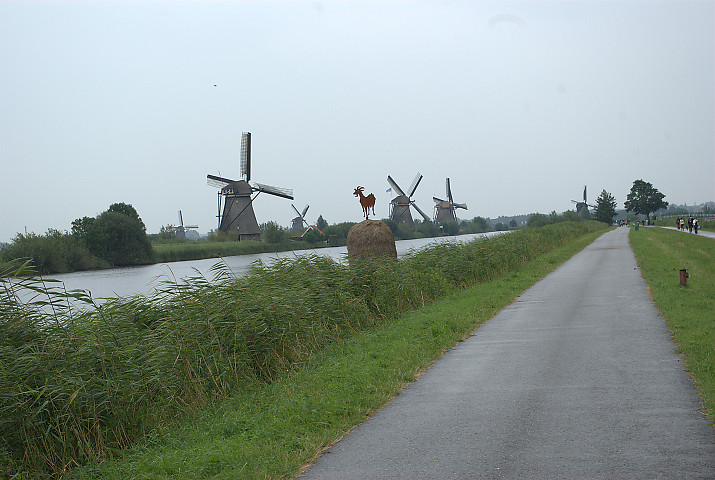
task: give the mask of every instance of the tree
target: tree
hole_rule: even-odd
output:
[[[442,223],[443,231],[446,235],[454,236],[459,234],[460,230],[459,226],[456,222],[450,221],[449,221]]]
[[[563,212],[560,216],[560,221],[564,221],[564,222],[568,221],[577,222],[582,221],[585,219],[581,215],[577,213],[573,210],[568,210]],[[586,208],[582,208],[582,211],[587,210]]]
[[[617,204],[614,197],[604,189],[596,200],[596,209],[594,215],[595,220],[611,225],[616,215],[616,210]]]
[[[315,244],[325,240],[324,236],[320,234],[320,232],[312,228],[303,235],[303,241],[311,244]]]
[[[382,222],[386,224],[390,229],[394,237],[395,235],[395,238],[398,234],[399,225],[394,220],[390,219],[382,219]]]
[[[143,222],[125,214],[108,210],[97,216],[96,224],[101,232],[102,243],[98,256],[117,266],[124,266],[151,263],[153,252],[150,242],[146,234]]]
[[[284,243],[288,238],[288,233],[279,225],[274,221],[270,221],[262,225],[261,224],[262,236],[262,240],[268,243],[276,243],[274,244]]]
[[[143,222],[132,205],[121,203],[110,204],[110,208],[95,218],[83,217],[72,222],[72,235],[80,240],[92,254],[111,263],[116,266],[121,266],[150,263],[153,255],[151,245]]]
[[[421,233],[425,237],[434,237],[438,236],[440,232],[438,227],[431,221],[426,220],[416,225],[416,230]]]
[[[107,211],[120,213],[127,216],[132,219],[138,222],[145,231],[145,226],[138,213],[134,207],[130,204],[120,203],[115,203],[110,205]]]
[[[316,226],[322,231],[325,232],[325,228],[328,226],[328,222],[320,215],[317,220],[316,222]]]
[[[549,219],[546,215],[539,213],[534,213],[529,216],[527,222],[527,227],[538,227],[546,225],[550,223]]]
[[[665,195],[657,190],[651,183],[646,182],[642,180],[635,180],[624,205],[627,211],[645,215],[650,225],[650,213],[651,213],[663,208],[667,208],[668,202],[664,201]]]

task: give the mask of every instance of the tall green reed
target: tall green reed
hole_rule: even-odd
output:
[[[157,283],[157,293],[151,297],[137,296],[97,303],[84,291],[65,292],[61,284],[26,275],[28,265],[7,265],[0,281],[0,477],[15,474],[60,476],[74,467],[112,455],[153,430],[178,419],[185,411],[199,409],[254,381],[271,381],[302,365],[317,350],[362,329],[371,328],[462,287],[489,280],[570,239],[605,227],[597,222],[561,223],[464,244],[454,243],[434,244],[401,260],[351,260],[342,264],[315,254],[278,259],[270,265],[257,264],[249,276],[234,279],[226,265],[215,264],[208,279],[198,274],[179,282],[166,278]]]

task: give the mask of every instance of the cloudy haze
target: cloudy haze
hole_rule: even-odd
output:
[[[469,211],[458,210],[461,219],[569,210],[587,185],[591,203],[603,189],[615,196],[620,209],[635,178],[650,181],[672,203],[698,203],[715,200],[714,2],[653,1],[597,2],[133,2],[0,2],[0,241],[9,241],[19,231],[70,230],[72,219],[99,214],[117,201],[134,205],[151,233],[177,221],[177,209],[202,232],[216,228],[217,189],[206,184],[207,173],[238,179],[241,131],[252,131],[253,155],[252,181],[294,189],[295,202],[262,194],[254,201],[257,219],[289,225],[294,210],[310,203],[309,222],[321,215],[330,223],[361,220],[361,207],[351,193],[358,184],[377,196],[377,217],[389,216],[388,173],[406,190],[418,170],[425,176],[413,198],[426,213],[433,212],[432,196],[444,196],[445,177],[450,177],[455,201],[468,204]]]

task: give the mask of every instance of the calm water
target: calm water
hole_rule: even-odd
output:
[[[79,272],[51,276],[54,278],[63,281],[67,290],[80,289],[89,290],[94,299],[129,296],[135,294],[152,295],[159,281],[168,279],[179,281],[183,278],[200,275],[212,278],[209,269],[221,260],[214,258],[209,259],[177,262],[136,267],[118,268],[106,270]],[[301,254],[312,253],[330,257],[337,261],[342,261],[347,253],[346,247],[330,247],[313,250],[305,250],[286,252],[256,254],[225,257],[222,259],[237,277],[249,273],[256,260],[268,265],[276,258],[293,256]],[[397,241],[396,246],[398,257],[402,257],[412,249],[419,249],[431,243],[449,241],[469,241],[475,238],[497,235],[505,232],[491,232],[483,234],[477,234]]]

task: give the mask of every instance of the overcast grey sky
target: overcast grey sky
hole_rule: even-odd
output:
[[[469,211],[458,210],[460,219],[571,210],[587,184],[591,203],[605,188],[622,207],[634,179],[650,181],[672,203],[698,203],[715,200],[714,40],[715,2],[709,1],[471,2],[0,2],[0,242],[24,231],[69,230],[73,219],[100,214],[116,201],[134,205],[151,233],[177,220],[177,209],[203,233],[216,227],[217,189],[206,184],[207,173],[238,179],[241,131],[253,132],[253,181],[294,189],[296,208],[311,204],[307,217],[312,223],[321,214],[330,223],[361,220],[361,207],[351,193],[358,184],[377,196],[376,214],[380,219],[389,215],[388,173],[406,190],[418,170],[425,176],[414,198],[423,211],[433,212],[432,196],[444,196],[445,177],[450,177],[455,201],[468,204]],[[254,204],[259,222],[274,220],[287,227],[294,215],[288,200],[261,194]]]

